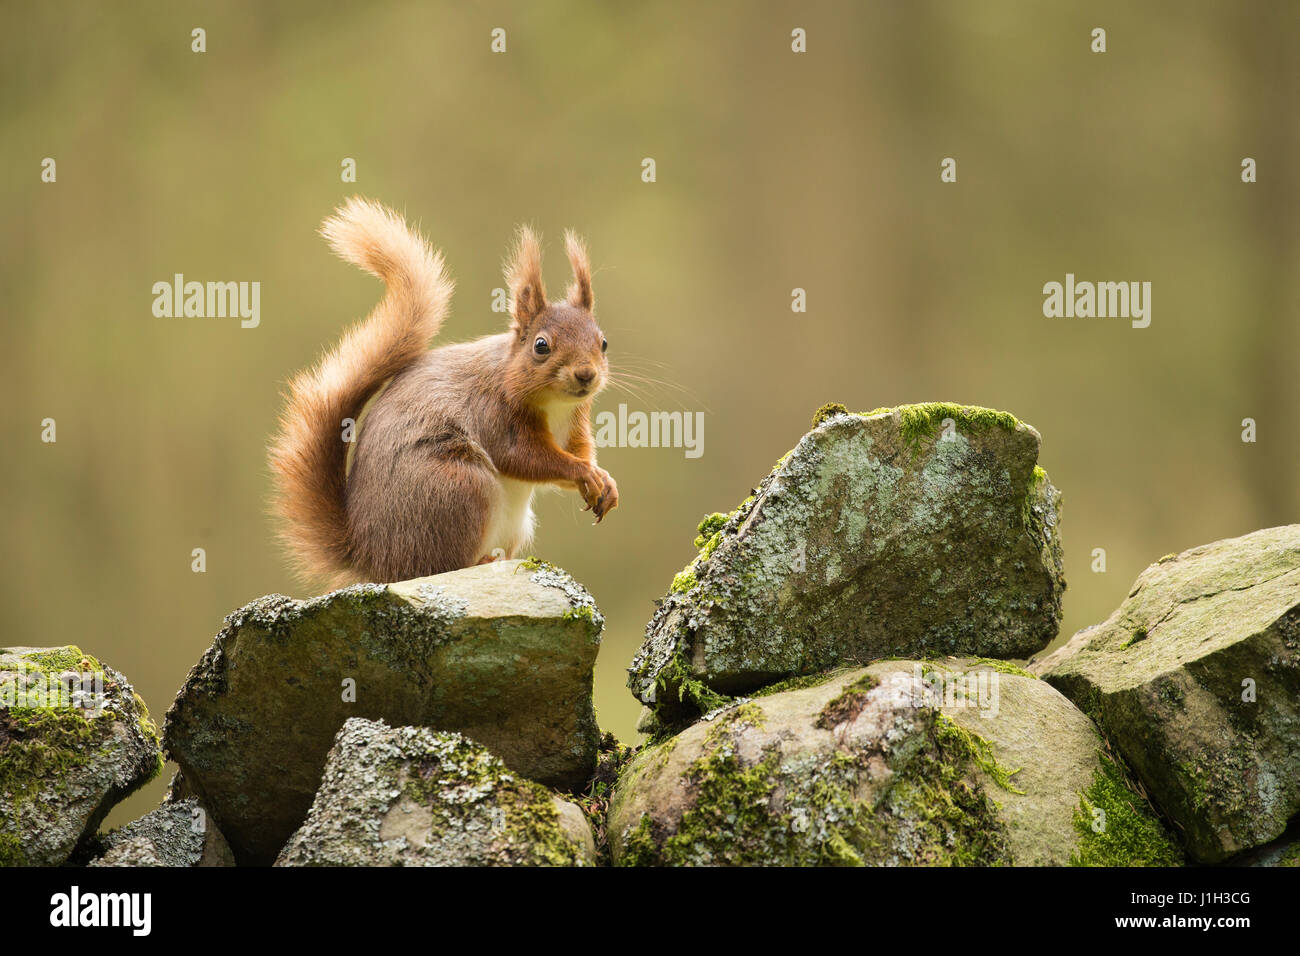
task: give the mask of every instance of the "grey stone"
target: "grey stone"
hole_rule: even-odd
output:
[[[54,648],[0,647],[0,865],[62,865],[81,840],[92,835],[114,805],[154,777],[162,767],[157,731],[142,700],[123,676],[72,645]]]
[[[1024,658],[1046,646],[1057,635],[1064,584],[1062,553],[1058,532],[1060,495],[1037,466],[1040,435],[1005,412],[930,403],[860,414],[832,413],[813,428],[731,516],[716,515],[701,525],[700,554],[678,577],[647,628],[645,641],[630,667],[629,688],[669,724],[695,716],[720,702],[715,695],[737,695],[792,674],[817,672],[842,661],[866,662],[883,657],[952,654]]]
[[[124,866],[128,867],[151,866],[180,867],[205,866],[234,866],[234,859],[228,845],[196,797],[167,802],[139,819],[98,837],[100,853],[87,865],[98,867]]]
[[[180,766],[190,791],[203,799],[240,863],[269,864],[303,819],[315,795],[329,749],[343,721],[353,716],[462,732],[490,747],[513,771],[549,785],[581,788],[594,767],[599,737],[592,704],[592,670],[604,622],[590,596],[563,571],[543,565],[508,560],[399,584],[354,586],[303,602],[273,594],[229,616],[224,629],[191,673],[168,714],[164,734],[165,747]],[[345,700],[345,681],[355,681],[355,702]]]
[[[1138,774],[1156,805],[1181,828],[1190,855],[1200,862],[1214,863],[1277,838],[1300,808],[1300,525],[1289,525],[1208,544],[1160,560],[1141,573],[1126,599],[1106,621],[1069,644],[1044,677],[1093,717]]]
[[[597,858],[590,826],[580,808],[512,772],[486,749],[461,735],[411,727],[397,727],[355,718],[344,723],[326,764],[322,785],[301,828],[291,837],[276,861],[277,866],[563,866],[592,865]]]
[[[865,668],[841,670],[730,705],[705,717],[680,734],[645,748],[624,770],[614,791],[607,828],[616,865],[1169,865],[1181,859],[1165,829],[1102,750],[1102,743],[1090,720],[1049,685],[1003,665],[951,658],[937,661],[882,661]]]

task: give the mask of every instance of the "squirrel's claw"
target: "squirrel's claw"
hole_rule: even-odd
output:
[[[584,480],[579,483],[579,489],[584,501],[583,511],[592,511],[596,519],[594,523],[599,524],[607,514],[618,505],[618,492],[613,480],[606,472],[597,470],[596,480]]]

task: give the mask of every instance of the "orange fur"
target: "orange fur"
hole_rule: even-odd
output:
[[[567,253],[574,275],[574,281],[567,289],[567,299],[571,305],[590,311],[594,308],[594,297],[592,289],[590,261],[585,244],[572,230],[567,230],[565,236]]]
[[[385,381],[424,354],[447,314],[454,285],[446,273],[442,256],[407,228],[400,218],[377,203],[354,197],[323,222],[320,232],[335,253],[385,281],[388,292],[366,319],[352,328],[316,366],[292,380],[287,404],[280,420],[280,432],[269,453],[277,494],[275,509],[281,521],[281,536],[303,574],[318,576],[346,575],[351,565],[350,540],[345,505],[347,443],[342,440],[344,418],[358,419],[364,405]]]
[[[530,322],[547,306],[546,295],[541,270],[541,252],[539,239],[528,226],[521,226],[518,231],[515,246],[505,270],[511,298],[510,311],[515,320],[514,328],[522,334]]]

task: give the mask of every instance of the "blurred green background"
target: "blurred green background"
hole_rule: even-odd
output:
[[[589,238],[612,363],[658,381],[604,394],[597,407],[705,411],[704,456],[691,461],[676,449],[606,449],[600,460],[618,479],[623,506],[596,529],[573,495],[545,495],[535,551],[586,583],[608,618],[595,695],[602,724],[630,742],[638,709],[622,680],[654,601],[693,552],[694,525],[704,513],[734,508],[828,400],[859,408],[946,399],[1008,409],[1043,433],[1042,464],[1065,495],[1066,635],[1109,614],[1141,568],[1165,553],[1295,519],[1300,508],[1297,173],[1300,27],[1295,3],[365,3],[5,3],[1,82],[4,450],[3,644],[80,644],[128,675],[159,719],[228,611],[273,590],[302,596],[269,533],[265,453],[284,383],[378,300],[379,283],[331,257],[313,230],[342,197],[358,191],[405,210],[446,253],[459,288],[444,343],[499,330],[505,318],[489,309],[512,227],[527,220],[546,234],[551,289],[569,280],[558,237],[570,225]],[[1041,286],[1070,272],[1082,279],[1152,281],[1152,326],[1136,331],[1123,319],[1045,319]],[[179,271],[191,279],[262,282],[261,327],[244,331],[236,319],[155,319],[151,286]],[[129,821],[158,801],[165,778],[116,809],[109,823]],[[1090,53],[1091,29],[1107,29],[1108,53]],[[957,159],[958,183],[940,183],[942,158]],[[792,28],[807,29],[807,54],[790,52]],[[1240,441],[1242,418],[1258,420],[1258,443]],[[191,28],[207,29],[207,53],[191,53]],[[57,419],[57,444],[39,441],[43,418]],[[40,182],[42,158],[57,159],[57,183]],[[344,157],[357,160],[357,184],[339,181]],[[1242,183],[1240,162],[1256,159],[1259,183]],[[793,288],[807,289],[808,312],[791,313]],[[494,27],[507,30],[507,53],[489,51]],[[657,183],[641,182],[642,158],[657,160]],[[194,547],[207,549],[207,573],[190,571]],[[1092,549],[1106,548],[1108,571],[1091,572]]]

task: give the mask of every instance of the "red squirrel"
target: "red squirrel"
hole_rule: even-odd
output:
[[[269,455],[282,537],[302,574],[342,583],[353,581],[393,582],[517,556],[532,539],[535,521],[531,503],[536,487],[549,484],[577,490],[599,523],[618,503],[618,485],[596,462],[589,418],[592,401],[608,381],[607,343],[595,318],[590,266],[585,244],[570,230],[565,239],[574,277],[563,302],[548,302],[542,279],[540,241],[524,226],[506,266],[511,323],[506,332],[428,350],[448,311],[453,288],[442,258],[393,211],[356,196],[323,222],[320,231],[336,254],[384,280],[388,291],[376,308],[313,367],[293,379]],[[359,426],[350,470],[345,435],[386,381]]]

